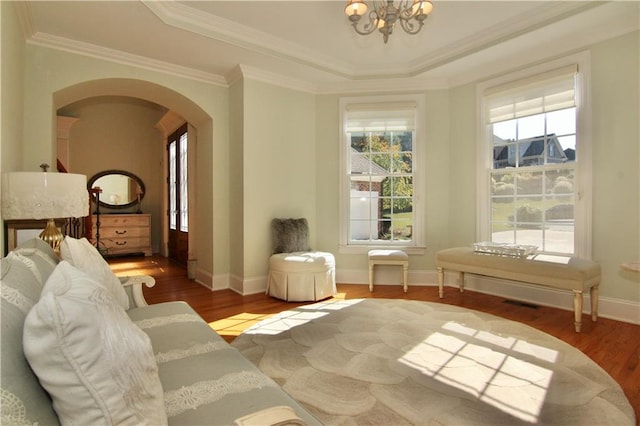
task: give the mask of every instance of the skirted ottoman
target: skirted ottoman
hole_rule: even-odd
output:
[[[330,297],[336,293],[335,272],[335,259],[332,253],[311,251],[311,252],[280,253],[271,255],[269,263],[269,273],[266,293],[273,297],[287,301],[316,301]]]

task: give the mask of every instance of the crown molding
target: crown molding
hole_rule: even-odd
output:
[[[439,89],[448,87],[447,81],[443,80],[437,81],[413,78],[389,78],[354,81],[347,80],[337,83],[318,84],[286,77],[282,75],[246,65],[240,64],[224,77],[177,65],[87,43],[39,32],[34,34],[27,40],[28,44],[72,53],[93,58],[164,73],[225,87],[228,87],[243,78],[251,79],[286,88],[314,94],[361,93],[384,93],[389,92]]]
[[[237,81],[244,78],[258,81],[286,88],[318,95],[318,88],[316,84],[311,83],[295,79],[285,77],[281,75],[239,63],[229,74],[227,80],[227,84],[231,85]]]
[[[25,40],[27,40],[35,34],[34,26],[32,18],[31,7],[29,2],[23,1],[18,2],[12,2],[19,20],[23,33]]]
[[[308,49],[284,39],[276,37],[258,30],[176,2],[160,2],[152,0],[142,0],[143,4],[166,24],[216,40],[232,44],[256,52],[287,60],[354,81],[376,79],[397,79],[414,77],[472,54],[497,45],[509,39],[557,22],[571,16],[605,4],[601,1],[581,2],[545,2],[533,12],[520,15],[480,33],[448,45],[437,51],[415,60],[408,67],[399,68],[392,64],[376,70],[366,69],[357,69],[348,63],[338,62],[334,57],[312,52]]]
[[[605,4],[605,2],[595,1],[586,4],[576,2],[546,3],[532,12],[512,18],[511,20],[489,28],[482,32],[460,40],[417,60],[413,61],[407,73],[408,76],[415,76],[479,52],[496,46],[506,41],[526,34]]]
[[[88,43],[57,36],[45,33],[37,32],[27,39],[27,44],[69,52],[80,55],[112,62],[164,73],[226,87],[226,80],[221,76],[166,62],[124,52]]]
[[[241,67],[240,65],[236,65],[232,70],[228,72],[225,76],[227,84],[229,87],[242,80],[243,76],[242,72]]]
[[[198,10],[177,2],[161,2],[153,0],[141,0],[156,16],[166,24],[187,31],[263,54],[305,65],[342,77],[350,77],[356,73],[348,63],[339,63],[334,57],[313,52],[297,44],[241,24]]]
[[[538,58],[546,57],[551,58],[583,49],[592,44],[638,30],[640,24],[632,18],[638,14],[630,13],[630,9],[614,7],[617,2],[609,3],[595,2],[580,5],[562,4],[547,7],[545,12],[533,20],[526,20],[529,26],[536,25],[535,29],[523,26],[518,37],[513,38],[506,35],[514,32],[513,28],[496,28],[477,37],[478,41],[466,40],[474,46],[465,48],[465,42],[460,42],[449,51],[441,51],[418,63],[408,72],[382,76],[374,74],[361,76],[357,78],[341,77],[332,82],[315,82],[297,79],[243,64],[238,65],[226,75],[222,76],[174,64],[74,40],[39,32],[34,33],[29,2],[16,2],[15,6],[28,44],[65,51],[98,59],[178,76],[224,87],[228,87],[241,79],[246,78],[313,94],[344,94],[406,92],[445,89],[479,81],[505,70],[506,63],[498,59],[466,67],[463,71],[442,77],[428,78],[420,75],[429,70],[486,52],[500,52],[502,43],[506,45],[524,37],[536,38],[535,31],[544,31],[544,25],[565,19],[584,19],[576,15],[576,9],[593,23],[595,31],[576,34],[564,38],[552,46],[546,45],[533,50],[527,49],[509,55],[509,68],[530,65],[532,56]],[[239,27],[234,22],[232,28],[221,31],[231,34]],[[256,31],[249,29],[250,33],[245,38],[256,37]],[[151,2],[162,3],[166,7],[174,2]],[[183,5],[178,5],[179,10],[184,12]],[[618,25],[610,25],[605,22],[616,22]],[[518,29],[521,24],[511,23]],[[195,9],[187,8],[191,13]]]
[[[419,91],[446,89],[450,87],[449,79],[432,79],[413,77],[401,77],[399,78],[391,78],[373,79],[320,84],[317,89],[317,94],[338,94],[342,95],[355,94],[361,94],[365,93],[370,94],[399,93],[405,92],[412,93]]]

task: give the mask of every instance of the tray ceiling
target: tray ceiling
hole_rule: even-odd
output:
[[[421,87],[428,88],[450,87],[483,78],[501,69],[523,67],[532,57],[551,58],[579,49],[591,43],[633,30],[638,28],[638,2],[494,1],[434,1],[434,10],[419,35],[409,36],[398,27],[385,45],[377,32],[368,36],[356,35],[343,12],[346,1],[118,1],[22,2],[19,8],[28,42],[165,71],[225,85],[240,73],[317,92],[373,90],[388,86],[398,89]]]

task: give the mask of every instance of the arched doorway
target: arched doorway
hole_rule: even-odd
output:
[[[132,103],[136,100],[163,108],[168,118],[163,117],[156,126],[159,132],[164,132],[162,139],[166,141],[166,136],[173,131],[172,126],[176,123],[181,124],[187,122],[196,142],[194,147],[196,151],[198,138],[202,141],[211,140],[213,129],[212,118],[199,106],[184,96],[170,89],[148,81],[132,79],[102,79],[77,84],[58,91],[53,96],[54,112],[62,110],[69,105],[93,99],[108,98],[129,99]],[[164,194],[162,206],[157,208],[155,215],[160,222],[156,228],[155,237],[158,241],[159,252],[166,256],[167,246],[167,220],[166,191],[160,189],[159,193]],[[193,188],[190,198],[195,206],[198,201],[198,187],[196,179],[202,179],[204,188],[208,179],[212,179],[212,174],[206,170],[211,168],[210,163],[204,162],[201,166],[203,173],[194,173],[189,185]],[[199,250],[212,254],[212,246],[202,250],[202,244],[212,245],[211,238],[198,238],[198,232],[193,232],[193,238],[189,240],[188,255],[189,259],[197,259]],[[202,227],[200,235],[210,232],[207,228],[206,218],[201,225],[194,213],[189,225],[193,231]],[[205,160],[194,151],[194,160],[193,169],[199,169],[198,158]],[[162,158],[163,163],[159,170],[166,170],[166,153]],[[160,183],[166,182],[166,176],[157,176]],[[158,145],[159,152],[164,152],[164,143]],[[146,158],[140,158],[139,161],[150,161]]]

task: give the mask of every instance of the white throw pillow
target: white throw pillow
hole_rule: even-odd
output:
[[[45,283],[40,299],[30,311],[25,320],[23,338],[23,347],[26,358],[42,384],[52,397],[54,408],[62,424],[93,425],[163,425],[167,423],[162,386],[159,379],[157,366],[149,337],[134,324],[108,291],[89,276],[62,260]]]
[[[86,273],[106,287],[114,296],[118,302],[125,310],[129,310],[129,299],[120,281],[110,268],[108,264],[93,245],[85,238],[77,239],[66,236],[61,244],[60,249],[61,259],[67,261],[72,265]]]

